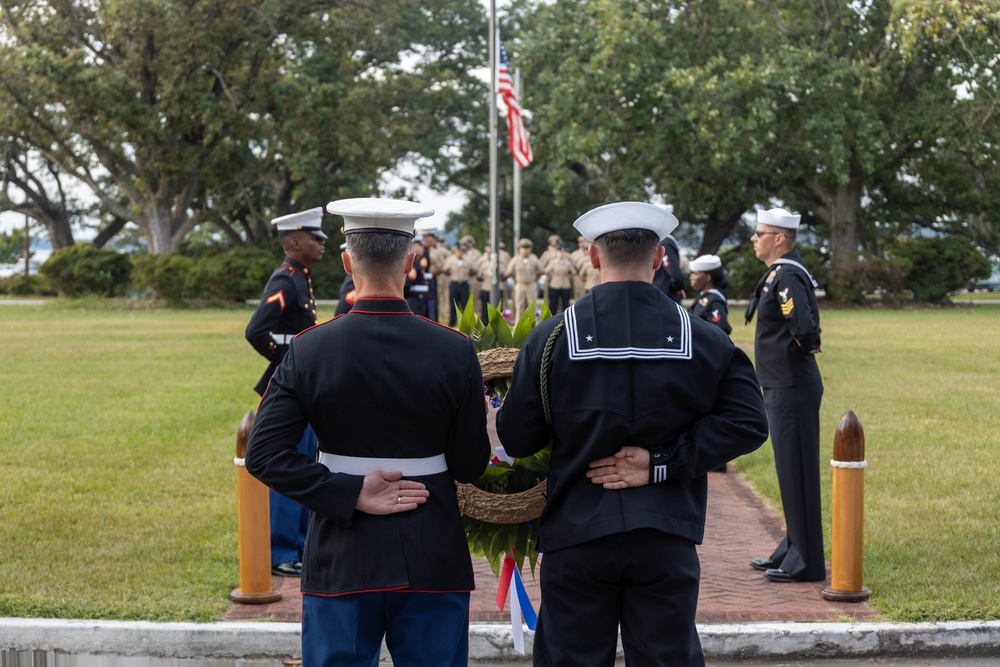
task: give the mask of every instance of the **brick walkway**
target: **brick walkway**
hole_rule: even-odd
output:
[[[705,540],[699,549],[702,567],[702,578],[697,619],[699,623],[716,623],[770,621],[834,621],[846,618],[859,620],[873,618],[875,611],[865,603],[834,603],[825,601],[820,594],[826,583],[771,583],[749,565],[750,558],[768,556],[783,534],[783,521],[781,515],[756,495],[737,473],[722,474],[712,473],[710,477],[708,511]],[[225,618],[230,621],[266,619],[299,623],[301,619],[301,600],[297,579],[273,577],[271,585],[282,590],[283,596],[279,602],[262,605],[234,605]],[[495,604],[496,580],[486,560],[474,562],[477,590],[472,593],[471,622],[509,622],[509,613],[501,613]],[[524,574],[526,587],[536,609],[540,598],[537,580],[527,570]]]

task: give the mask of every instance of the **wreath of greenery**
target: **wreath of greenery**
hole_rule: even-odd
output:
[[[537,518],[513,523],[494,523],[463,514],[463,520],[470,551],[475,557],[485,557],[498,577],[505,555],[511,556],[520,571],[526,559],[533,573],[538,559],[538,535]],[[488,321],[484,323],[475,310],[471,296],[461,314],[458,329],[472,340],[478,353],[497,348],[520,348],[537,322],[546,320],[551,314],[546,304],[542,303],[539,317],[533,303],[515,324],[510,324],[494,306],[488,305]],[[470,485],[496,498],[488,497],[489,502],[502,505],[517,494],[536,493],[541,489],[543,494],[549,465],[550,446],[533,455],[517,459],[511,464],[501,461],[490,465],[479,480]],[[510,375],[484,380],[492,407],[499,408],[510,387]]]

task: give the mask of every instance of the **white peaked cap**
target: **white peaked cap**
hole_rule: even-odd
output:
[[[301,212],[282,216],[274,219],[270,222],[277,227],[277,231],[305,231],[324,239],[328,238],[321,230],[321,223],[323,215],[323,211],[322,207],[318,207]]]
[[[702,255],[689,262],[689,267],[691,271],[708,272],[722,267],[721,259],[715,255]]]
[[[361,232],[375,232],[399,234],[412,237],[414,233],[416,220],[433,215],[435,209],[410,201],[379,198],[354,198],[331,201],[326,208],[329,213],[344,216],[344,233]]]
[[[642,202],[619,202],[601,206],[584,214],[574,222],[574,226],[586,239],[593,241],[605,233],[627,229],[646,229],[654,232],[661,241],[669,235],[678,225],[678,219],[664,207]]]
[[[757,215],[759,224],[790,229],[798,229],[801,217],[801,215],[793,214],[781,208],[773,208],[766,211],[758,210]]]

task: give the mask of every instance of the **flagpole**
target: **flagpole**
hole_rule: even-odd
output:
[[[498,30],[496,22],[496,0],[490,0],[489,32],[490,84],[489,107],[490,120],[489,122],[490,134],[489,167],[489,209],[491,257],[490,256],[491,278],[490,301],[495,306],[500,308],[500,288],[498,202],[497,190],[498,176],[497,69],[498,61]]]
[[[521,174],[522,170],[516,159],[513,159],[513,243],[512,248],[516,249],[521,233]],[[517,97],[521,99],[520,73],[518,67],[514,72],[514,86]]]

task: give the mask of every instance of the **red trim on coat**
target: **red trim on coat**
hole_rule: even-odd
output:
[[[436,325],[447,330],[462,336],[468,340],[468,336],[462,332],[449,326],[428,318],[419,314],[418,317],[426,321]]]

